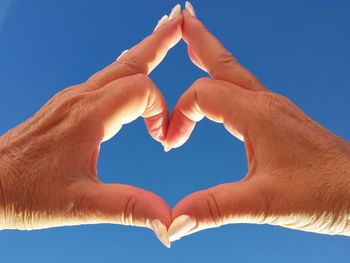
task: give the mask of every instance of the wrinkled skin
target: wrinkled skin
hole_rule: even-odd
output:
[[[114,136],[123,126],[139,117],[143,117],[150,135],[157,141],[164,142],[168,124],[168,110],[164,98],[147,74],[159,64],[166,54],[181,38],[182,16],[178,16],[134,47],[112,64],[88,79],[85,83],[67,88],[57,94],[30,119],[2,136],[0,140],[0,165],[1,169],[0,180],[1,184],[0,229],[38,229],[57,226],[99,223],[112,223],[151,227],[151,222],[156,219],[169,227],[171,221],[170,208],[161,198],[151,192],[127,185],[105,184],[99,181],[96,168],[100,144]]]
[[[189,215],[197,224],[188,234],[207,228],[232,223],[247,223],[270,224],[319,233],[350,235],[350,144],[324,128],[302,112],[299,108],[286,98],[270,91],[265,87],[229,53],[215,37],[209,33],[202,23],[184,11],[183,39],[187,42],[190,59],[199,67],[209,73],[210,77],[197,80],[180,98],[172,114],[167,135],[167,142],[170,147],[178,147],[188,139],[197,121],[206,116],[211,120],[223,124],[230,133],[239,139],[244,141],[248,160],[248,172],[242,181],[225,184],[192,194],[186,197],[173,208],[173,220],[182,215]]]
[[[186,11],[176,19],[169,22],[124,55],[119,60],[81,84],[62,91],[29,120],[0,137],[1,194],[0,229],[38,229],[57,226],[97,223],[115,223],[150,227],[150,221],[158,219],[167,227],[180,215],[189,215],[197,224],[186,235],[203,229],[230,223],[265,223],[321,233],[350,235],[350,148],[349,143],[337,137],[308,117],[289,100],[268,90],[248,71],[239,64],[236,60],[200,22]],[[144,117],[151,136],[156,140],[171,148],[180,147],[189,137],[196,123],[205,116],[216,122],[222,123],[230,133],[245,143],[249,165],[247,175],[242,181],[229,183],[191,194],[183,199],[171,210],[161,198],[150,192],[127,185],[105,185],[97,179],[96,166],[100,144],[115,135],[125,125],[140,116]],[[168,111],[163,97],[147,75],[164,57],[167,51],[182,38],[187,42],[189,55],[194,64],[209,73],[210,77],[197,80],[179,100],[168,123]]]

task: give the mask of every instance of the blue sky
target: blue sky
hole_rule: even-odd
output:
[[[10,0],[2,0],[0,3],[0,30],[2,26],[2,25],[7,17],[7,16],[9,13],[10,7],[12,3],[12,1]]]
[[[313,118],[341,137],[350,140],[349,100],[350,96],[350,30],[350,1],[346,0],[266,0],[245,0],[225,1],[193,0],[198,15],[236,57],[253,72],[269,88],[288,97]],[[82,82],[95,72],[111,62],[124,50],[130,47],[152,31],[158,19],[169,11],[177,1],[151,0],[147,1],[87,0],[38,0],[24,1],[0,0],[0,135],[32,115],[52,96],[65,87]],[[109,225],[94,225],[51,229],[31,232],[11,231],[0,231],[0,263],[26,262],[223,262],[348,262],[350,238],[301,232],[272,226],[244,225],[232,225],[200,232],[175,243],[170,250],[163,247],[150,230],[131,227]],[[109,142],[103,144],[98,168],[101,179],[106,182],[127,183],[151,190],[160,195],[172,206],[189,193],[218,184],[241,179],[247,171],[243,144],[228,134],[222,126],[205,120],[197,126],[190,140],[181,148],[164,154],[161,146],[153,141],[147,133],[142,120],[126,125],[119,134]],[[162,91],[171,109],[178,98],[194,80],[206,74],[193,66],[187,57],[185,44],[181,43],[171,51],[164,62],[150,76]]]

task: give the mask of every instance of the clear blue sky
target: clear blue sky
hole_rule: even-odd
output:
[[[243,0],[227,1],[192,0],[198,15],[236,57],[254,73],[269,88],[288,97],[320,123],[340,136],[350,140],[350,65],[350,1],[346,0]],[[84,81],[92,74],[114,60],[120,52],[128,48],[152,31],[158,19],[169,11],[176,1],[153,0],[120,1],[116,0],[30,0],[0,0],[0,135],[28,118],[40,108],[50,97],[63,88]],[[338,236],[334,237],[302,232],[270,226],[248,225],[231,225],[198,233],[173,244],[172,249],[165,249],[149,229],[111,225],[91,225],[87,226],[57,228],[33,232],[0,231],[0,263],[31,262],[215,262],[349,262],[350,238]],[[160,195],[172,206],[189,193],[218,184],[241,179],[247,171],[243,144],[228,134],[223,127],[205,120],[199,124],[188,143],[181,148],[167,153],[148,136],[142,120],[138,120],[127,126],[112,140],[103,144],[98,167],[101,179],[106,182],[127,183],[151,190]],[[193,66],[187,57],[185,44],[181,43],[169,53],[167,58],[151,75],[172,108],[179,97],[194,80],[205,74]]]

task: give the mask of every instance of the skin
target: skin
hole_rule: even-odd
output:
[[[199,20],[184,11],[183,38],[188,45],[188,53],[194,64],[209,73],[210,77],[197,80],[182,96],[173,110],[167,135],[168,147],[179,147],[188,139],[197,122],[206,117],[215,122],[222,123],[229,133],[244,142],[248,161],[248,172],[242,181],[219,185],[209,189],[193,193],[181,200],[172,210],[173,220],[182,215],[189,215],[196,224],[186,235],[204,229],[232,223],[272,224],[295,229],[320,233],[350,235],[350,144],[324,128],[309,117],[288,99],[270,91],[265,87],[226,50],[222,45],[205,27]]]
[[[170,208],[161,198],[151,192],[127,185],[113,184],[105,184],[99,181],[96,168],[100,144],[114,136],[123,126],[141,116],[145,119],[145,123],[150,134],[156,141],[164,142],[168,124],[168,110],[164,98],[147,74],[159,64],[166,54],[181,38],[182,16],[178,16],[131,49],[118,60],[90,78],[84,83],[66,89],[57,94],[30,119],[0,137],[0,229],[20,229],[29,230],[60,226],[101,223],[112,223],[150,227],[151,221],[157,219],[168,227],[171,222]]]
[[[226,50],[218,40],[200,22],[186,11],[182,15],[160,27],[157,31],[130,50],[116,62],[93,76],[84,83],[69,88],[56,95],[32,118],[0,137],[0,229],[37,229],[58,226],[100,223],[114,223],[150,227],[150,220],[159,219],[167,228],[179,215],[189,215],[197,224],[185,235],[204,229],[230,223],[265,223],[321,233],[350,235],[350,145],[327,130],[308,117],[289,100],[268,90]],[[242,181],[229,183],[191,194],[182,200],[171,210],[161,198],[150,192],[129,185],[105,184],[98,180],[96,165],[100,144],[115,135],[122,126],[141,116],[145,118],[146,126],[154,139],[172,148],[180,147],[189,137],[196,123],[204,117],[223,124],[230,133],[245,143],[249,165],[247,174]],[[182,38],[187,42],[190,57],[194,64],[209,73],[210,77],[197,80],[178,101],[169,121],[167,108],[163,97],[147,75],[165,56],[167,51]]]

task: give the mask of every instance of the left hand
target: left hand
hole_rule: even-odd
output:
[[[96,168],[100,144],[114,136],[124,125],[131,122],[140,116],[144,118],[149,134],[158,141],[163,143],[168,123],[168,109],[161,93],[147,75],[152,70],[160,63],[167,53],[181,38],[182,15],[178,15],[130,50],[114,63],[96,74],[82,84],[67,88],[56,95],[30,119],[0,137],[0,229],[39,229],[58,226],[103,223],[123,224],[148,227],[154,230],[159,238],[168,245],[166,229],[171,223],[170,208],[161,198],[151,192],[128,185],[112,184],[105,184],[99,181]]]

